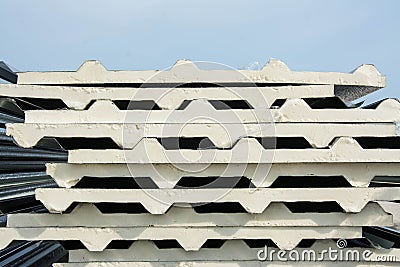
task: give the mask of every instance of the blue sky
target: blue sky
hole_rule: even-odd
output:
[[[94,0],[42,1],[0,0],[0,26],[2,39],[0,43],[0,60],[4,60],[20,70],[76,70],[86,59],[98,59],[109,69],[162,69],[171,65],[178,59],[186,59],[217,62],[240,68],[259,61],[262,66],[270,58],[282,59],[292,70],[313,71],[334,71],[349,72],[362,63],[373,63],[387,78],[387,88],[366,98],[369,102],[386,97],[400,97],[400,0],[376,0],[328,1],[318,0],[242,1],[151,1],[125,1],[121,0],[107,1]]]

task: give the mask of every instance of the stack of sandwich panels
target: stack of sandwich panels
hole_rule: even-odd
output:
[[[322,256],[321,265],[336,264],[321,251],[329,247],[335,248],[344,242],[352,242],[353,248],[363,240],[363,226],[395,227],[392,212],[397,209],[395,201],[400,199],[400,187],[370,187],[371,181],[383,177],[396,178],[400,165],[400,149],[395,122],[400,120],[400,102],[391,98],[365,107],[350,102],[385,86],[385,78],[371,65],[363,65],[351,73],[294,72],[280,61],[272,60],[260,70],[202,70],[190,61],[179,61],[170,69],[163,71],[107,71],[98,61],[87,61],[75,72],[19,72],[17,85],[1,85],[0,94],[9,97],[37,99],[52,99],[63,102],[68,108],[57,110],[26,110],[24,123],[7,124],[7,131],[21,147],[32,147],[45,138],[55,138],[68,150],[68,163],[47,163],[47,172],[61,188],[36,189],[36,198],[42,202],[50,213],[44,214],[17,214],[8,216],[7,227],[1,229],[0,247],[5,247],[14,240],[44,240],[77,241],[84,245],[70,251],[69,262],[58,266],[174,266],[187,263],[191,266],[252,266],[260,263],[260,248],[272,247],[276,250],[291,250],[300,253],[307,247]],[[391,254],[400,261],[400,252],[395,247],[384,251],[371,242],[372,262]],[[270,259],[278,266],[286,264],[273,255]]]

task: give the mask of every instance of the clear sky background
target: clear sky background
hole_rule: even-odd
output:
[[[292,70],[307,71],[332,71],[349,72],[364,63],[373,63],[387,78],[387,88],[373,94],[367,98],[368,102],[387,97],[400,97],[400,0],[334,0],[225,1],[209,0],[198,1],[150,0],[136,1],[120,0],[106,1],[96,0],[42,1],[0,0],[0,60],[4,60],[21,71],[46,70],[76,70],[86,59],[98,59],[109,69],[163,69],[170,66],[178,59],[219,62],[237,68],[243,68],[257,62],[263,65],[271,58],[282,59]]]

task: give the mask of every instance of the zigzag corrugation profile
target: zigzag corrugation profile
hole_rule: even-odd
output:
[[[321,124],[305,123],[299,123],[293,124],[287,123],[267,124],[263,125],[257,124],[230,124],[226,123],[216,124],[203,123],[195,124],[124,124],[100,123],[96,124],[90,123],[64,124],[21,123],[7,124],[7,134],[13,137],[20,147],[33,147],[41,140],[46,137],[63,138],[72,138],[76,137],[87,138],[111,138],[120,148],[129,149],[133,148],[144,138],[153,138],[182,137],[189,138],[196,137],[209,138],[216,148],[230,148],[240,139],[246,137],[304,137],[313,147],[318,148],[327,147],[335,137],[393,137],[398,136],[395,123],[372,123],[368,124],[328,123]],[[317,135],[316,132],[324,132],[324,135]]]
[[[132,179],[136,177],[149,177],[160,188],[174,188],[181,178],[186,177],[195,177],[199,179],[206,177],[220,177],[220,179],[227,177],[243,176],[247,178],[257,187],[270,187],[276,179],[281,176],[317,176],[322,177],[343,176],[353,187],[367,187],[375,176],[397,177],[400,163],[290,163],[284,163],[262,164],[258,163],[250,164],[245,163],[241,164],[184,164],[177,166],[170,164],[89,164],[77,164],[55,163],[47,164],[47,174],[51,176],[60,187],[69,188],[75,186],[84,177],[108,178],[119,177],[126,177],[126,179]]]
[[[190,150],[190,149],[171,150],[165,149],[155,138],[148,138],[142,139],[134,149],[130,150],[111,149],[101,150],[84,149],[72,150],[68,151],[68,163],[112,163],[116,164],[127,163],[161,163],[165,164],[174,163],[211,163],[228,163],[232,164],[241,163],[298,163],[335,162],[339,163],[350,162],[380,162],[393,163],[400,162],[400,149],[363,149],[355,139],[347,137],[340,137],[329,148],[323,149],[265,149],[256,139],[250,138],[244,138],[239,140],[232,149],[219,150],[215,149]]]
[[[238,123],[247,124],[295,122],[334,123],[360,123],[387,122],[392,123],[400,120],[400,104],[398,100],[388,99],[381,102],[376,108],[370,109],[362,109],[358,108],[346,109],[313,109],[302,99],[289,99],[278,109],[241,109],[217,110],[210,104],[208,100],[198,99],[190,102],[188,106],[182,110],[121,110],[112,102],[108,100],[98,100],[87,110],[34,110],[25,112],[25,123],[55,123],[59,124],[88,123],[175,123],[180,124],[191,123],[214,123],[218,124],[225,123]]]
[[[332,201],[336,202],[347,212],[360,212],[367,203],[373,201],[393,201],[397,200],[400,193],[400,188],[381,188],[378,187],[374,188],[244,188],[230,188],[187,189],[77,189],[52,188],[36,190],[36,198],[42,202],[50,212],[57,213],[64,212],[73,203],[139,203],[143,205],[146,210],[153,214],[165,214],[168,209],[174,204],[187,203],[195,204],[236,202],[241,204],[246,211],[250,213],[261,213],[273,202],[327,202]]]
[[[178,87],[150,88],[146,87],[142,88],[122,87],[89,87],[67,86],[16,85],[10,84],[0,84],[0,95],[11,97],[20,97],[42,99],[60,99],[68,108],[81,110],[87,108],[91,102],[98,100],[103,100],[148,101],[153,101],[160,108],[166,110],[171,110],[178,109],[186,100],[205,99],[224,101],[239,100],[244,100],[253,108],[270,108],[273,103],[278,99],[299,98],[314,98],[335,97],[335,89],[333,85],[308,85],[286,86],[278,86],[258,87],[254,86],[240,87],[231,86],[225,87],[206,87],[202,88]]]
[[[125,71],[109,71],[98,61],[93,60],[84,62],[77,71],[69,72],[18,72],[18,84],[37,84],[41,85],[48,84],[52,85],[69,84],[125,84],[140,83],[155,84],[200,83],[233,84],[243,83],[294,84],[326,84],[345,85],[364,86],[380,88],[385,87],[386,80],[373,65],[366,64],[359,67],[351,73],[309,72],[300,72],[292,71],[281,61],[272,58],[261,70],[201,70],[192,62],[188,60],[179,60],[168,70]]]
[[[197,213],[194,209],[178,207],[172,207],[162,216],[147,214],[103,213],[93,204],[84,203],[77,206],[68,214],[11,214],[8,218],[7,223],[7,227],[17,228],[36,227],[146,227],[150,225],[160,227],[209,227],[213,226],[232,227],[259,227],[282,226],[383,226],[392,226],[393,222],[392,215],[388,214],[378,203],[369,203],[358,213],[352,213],[332,212],[327,214],[310,212],[304,213],[296,213],[292,212],[282,203],[272,203],[260,214],[239,213],[227,214],[222,212],[216,213]]]
[[[80,227],[62,228],[64,227],[47,227],[11,228],[0,228],[0,233],[2,237],[0,241],[0,248],[4,248],[14,240],[78,240],[82,242],[89,251],[103,251],[112,240],[177,240],[186,251],[198,251],[207,240],[214,239],[271,239],[280,249],[289,250],[294,248],[304,239],[332,239],[347,238],[349,239],[362,237],[362,227],[323,227],[325,226],[315,227],[301,226],[293,227],[217,227],[194,227],[136,227],[132,228],[122,227],[115,227],[111,228],[105,227],[94,228]],[[285,231],[285,235],[282,235],[282,231]]]
[[[201,261],[213,263],[224,261],[232,261],[232,263],[240,261],[254,261],[254,263],[260,262],[257,256],[260,250],[264,249],[264,247],[251,248],[242,240],[226,240],[220,248],[203,248],[197,252],[185,251],[180,248],[160,249],[152,241],[136,241],[127,249],[107,249],[101,252],[92,252],[85,250],[71,250],[69,260],[74,263],[87,262],[111,262],[115,261],[132,262],[151,262],[155,264],[160,262]],[[321,253],[325,250],[329,252],[329,248],[337,248],[336,242],[329,240],[317,240],[310,247],[302,248],[297,247],[294,249],[300,256],[307,251],[315,251],[315,259],[325,260],[329,260],[327,253]],[[369,262],[374,262],[374,267],[377,262],[385,262],[387,263],[400,261],[400,250],[395,248],[391,249],[387,252],[378,248],[370,248],[371,254]],[[268,266],[279,261],[277,253],[272,253],[269,255],[260,255],[265,257],[268,262]],[[343,253],[349,253],[345,251],[353,250],[358,251],[362,256],[363,250],[354,246],[353,248],[343,249]],[[346,264],[345,260],[338,257],[337,261],[341,264]],[[364,258],[360,257],[360,262],[367,262]],[[269,251],[273,250],[277,250],[273,247],[268,247]],[[391,258],[384,257],[390,254]],[[302,264],[307,263],[303,260]],[[388,258],[387,261],[383,259]]]

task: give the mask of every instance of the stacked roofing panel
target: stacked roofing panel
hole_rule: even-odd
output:
[[[57,240],[71,248],[69,263],[54,266],[144,266],[176,266],[183,263],[198,266],[252,266],[261,264],[260,250],[271,248],[299,254],[310,250],[319,255],[327,248],[359,254],[369,249],[369,259],[361,258],[359,267],[369,261],[400,261],[398,247],[400,243],[396,234],[390,233],[390,240],[381,238],[380,227],[395,227],[400,191],[397,182],[400,159],[400,142],[396,122],[400,120],[400,103],[392,98],[370,106],[348,103],[385,86],[385,78],[371,65],[363,65],[351,73],[293,72],[280,61],[272,60],[261,71],[239,70],[202,70],[190,61],[179,61],[170,69],[162,71],[108,71],[97,61],[86,61],[76,72],[34,72],[18,73],[18,84],[0,85],[0,95],[29,101],[35,104],[46,102],[45,109],[25,107],[25,119],[7,124],[7,132],[23,149],[30,149],[51,138],[68,150],[68,163],[48,163],[47,172],[61,188],[36,189],[36,196],[50,212],[45,214],[13,214],[8,216],[7,227],[1,228],[0,247],[4,248],[15,240]],[[335,260],[326,255],[320,259],[321,266],[333,266]],[[289,264],[272,255],[269,259],[279,266]]]

